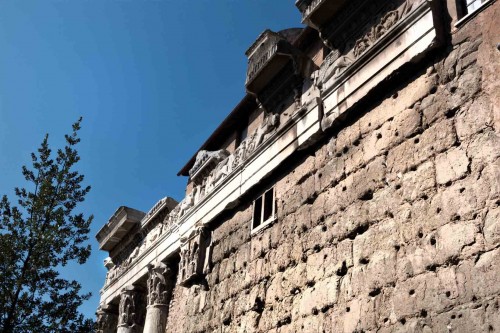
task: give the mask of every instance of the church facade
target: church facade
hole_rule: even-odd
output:
[[[263,32],[247,50],[246,95],[178,173],[187,178],[186,196],[180,203],[166,196],[146,213],[128,207],[120,206],[96,236],[101,249],[110,253],[104,264],[108,270],[97,312],[98,333],[233,332],[500,332],[500,87],[498,76],[500,69],[500,5],[495,0],[296,0],[305,27]]]

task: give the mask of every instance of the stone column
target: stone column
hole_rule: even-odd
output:
[[[172,269],[164,263],[160,262],[155,265],[148,265],[149,275],[147,283],[148,285],[148,304],[144,332],[151,333],[161,333],[165,332],[168,314],[168,308],[175,282],[175,278]]]
[[[128,286],[122,289],[120,296],[118,329],[116,333],[141,333],[143,332],[146,304],[146,295],[142,287],[136,286]]]
[[[96,313],[97,317],[96,324],[96,333],[115,333],[117,329],[118,319],[118,312],[116,308],[109,305],[103,305],[98,308]]]

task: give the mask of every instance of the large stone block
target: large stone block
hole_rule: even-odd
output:
[[[488,248],[492,248],[497,247],[500,243],[500,207],[495,207],[497,208],[490,209],[486,215],[484,222],[484,226],[483,230],[486,246]]]
[[[390,150],[387,157],[387,166],[389,171],[395,174],[406,171],[417,166],[435,154],[442,152],[451,147],[456,141],[456,134],[454,130],[452,120],[444,120],[432,126],[419,136],[409,139],[398,146]]]
[[[461,141],[465,140],[480,131],[493,126],[493,105],[487,96],[480,96],[465,108],[462,108],[456,117],[456,128],[458,137]]]
[[[443,153],[436,156],[436,180],[438,184],[445,184],[452,181],[456,180],[464,176],[468,172],[469,161],[465,151],[460,147],[456,148],[453,148]]]

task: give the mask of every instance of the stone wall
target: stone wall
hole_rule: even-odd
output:
[[[416,65],[409,65],[352,109],[345,120],[329,132],[323,140],[281,167],[256,190],[242,198],[240,206],[218,218],[212,229],[211,269],[204,280],[190,287],[176,285],[170,307],[166,332],[500,332],[500,122],[498,74],[500,53],[497,49],[499,28],[495,21],[500,15],[500,6],[496,3],[450,37],[449,48],[442,48]],[[252,201],[273,184],[276,189],[278,221],[260,233],[251,236]]]

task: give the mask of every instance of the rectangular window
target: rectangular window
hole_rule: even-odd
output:
[[[455,25],[456,26],[462,25],[465,21],[466,22],[473,17],[484,8],[489,4],[492,3],[492,0],[457,0],[457,12],[459,20]]]
[[[263,195],[259,197],[254,201],[253,210],[252,232],[256,232],[262,229],[267,225],[274,221],[276,212],[275,213],[276,208],[274,190],[274,188],[270,188],[272,189],[267,190]]]
[[[466,9],[466,13],[468,14],[473,12],[479,8],[482,3],[486,1],[484,0],[465,0]]]

